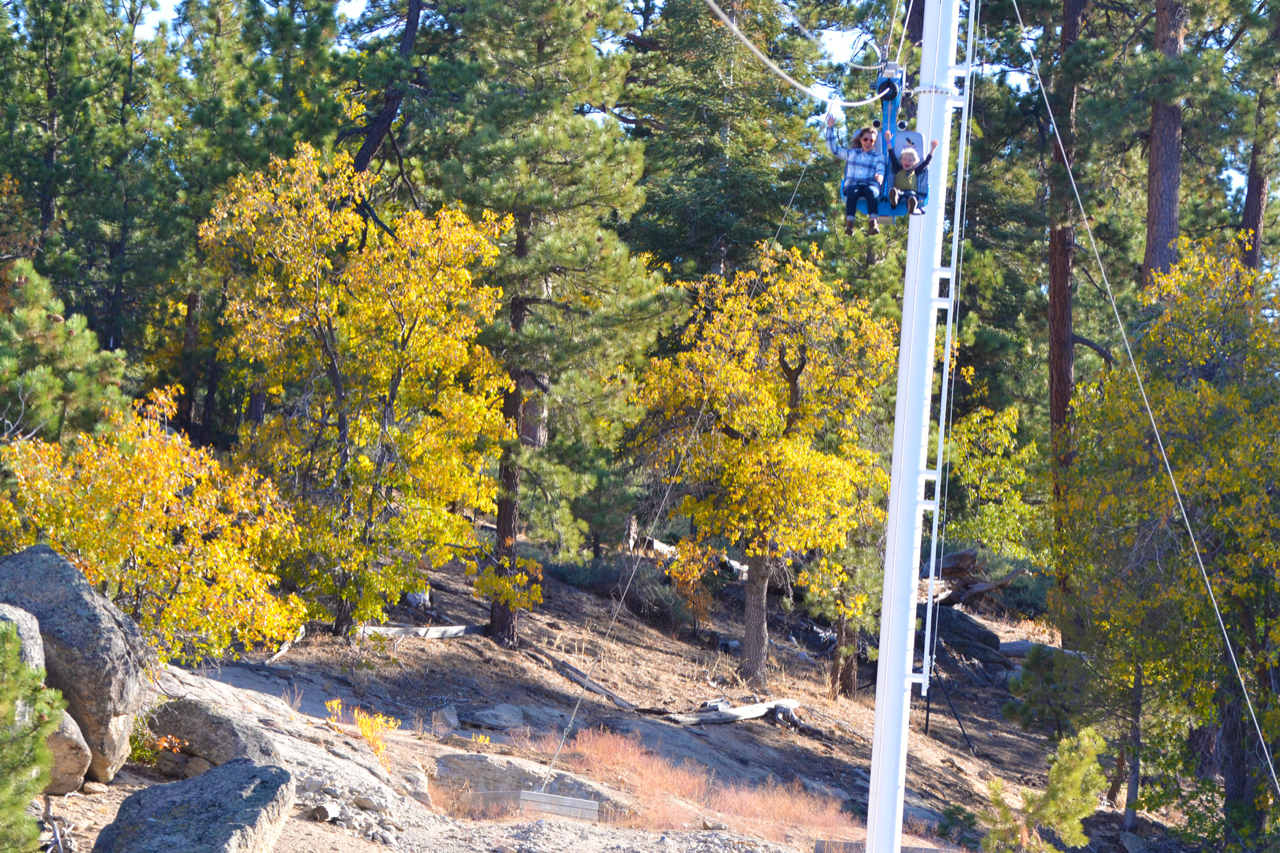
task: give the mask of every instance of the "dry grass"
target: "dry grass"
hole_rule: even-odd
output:
[[[839,801],[806,793],[798,784],[755,786],[717,784],[705,767],[692,763],[676,764],[642,746],[638,738],[597,730],[579,732],[566,756],[569,766],[606,784],[622,788],[636,798],[638,811],[622,819],[628,825],[653,831],[694,828],[722,823],[728,829],[776,841],[861,836],[851,816],[842,811]]]

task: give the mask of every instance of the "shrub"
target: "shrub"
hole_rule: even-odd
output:
[[[42,685],[44,672],[28,667],[20,658],[20,642],[15,625],[0,622],[0,851],[35,851],[39,833],[36,822],[26,814],[27,805],[48,785],[52,756],[46,744],[47,737],[57,726],[63,707],[60,693]]]
[[[617,562],[605,561],[593,561],[585,563],[548,563],[543,568],[545,574],[571,586],[589,591],[600,596],[616,599],[627,588],[624,604],[632,613],[668,628],[682,628],[692,622],[692,615],[683,599],[669,582],[664,572],[648,560],[641,560],[628,589],[627,582],[631,575],[634,557]]]
[[[983,841],[983,850],[990,852],[1033,850],[1040,852],[1059,849],[1041,837],[1041,830],[1051,831],[1068,847],[1082,847],[1090,841],[1083,831],[1081,820],[1095,812],[1106,780],[1096,759],[1104,744],[1103,739],[1090,728],[1084,728],[1077,737],[1062,739],[1051,765],[1046,790],[1039,796],[1024,790],[1022,797],[1024,807],[1021,814],[1015,811],[1004,798],[1002,787],[998,780],[991,780],[990,792],[993,809],[983,819],[990,829]]]
[[[194,659],[223,652],[235,643],[280,642],[295,634],[305,610],[296,598],[279,599],[270,589],[275,577],[265,568],[291,529],[272,486],[252,472],[231,473],[207,451],[196,449],[165,426],[176,409],[170,391],[160,391],[134,411],[108,412],[109,430],[79,437],[68,453],[59,445],[37,440],[16,441],[0,448],[0,457],[13,474],[13,487],[0,503],[0,545],[13,551],[43,540],[69,560],[145,631],[161,657]]]

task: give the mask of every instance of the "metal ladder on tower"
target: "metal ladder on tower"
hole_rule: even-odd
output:
[[[901,328],[885,562],[866,849],[869,853],[900,853],[911,693],[916,684],[926,696],[931,662],[928,642],[920,671],[915,670],[916,600],[924,514],[930,514],[929,595],[931,602],[938,560],[939,492],[944,447],[950,363],[960,259],[959,222],[953,222],[949,264],[941,265],[945,220],[945,192],[935,191],[931,210],[910,220]],[[960,16],[960,0],[926,0],[916,127],[929,139],[940,138],[935,158],[946,176],[953,117],[958,109],[961,117],[955,186],[955,219],[961,216],[977,1],[969,0],[965,59],[955,64]],[[936,451],[932,464],[929,455],[937,319],[944,311],[947,323]],[[932,629],[932,608],[926,609],[926,639]],[[954,85],[957,78],[965,79],[962,94]]]

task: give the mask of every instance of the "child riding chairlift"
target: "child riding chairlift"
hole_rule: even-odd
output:
[[[839,145],[835,141],[834,116],[829,113],[826,117],[826,143],[832,154],[846,162],[845,174],[842,183],[846,208],[846,234],[852,234],[859,199],[866,199],[869,235],[879,234],[879,201],[882,196],[885,159],[876,146],[875,131],[869,127],[862,128],[855,137],[855,144],[850,149]],[[894,151],[892,132],[885,130],[887,157],[894,183],[884,195],[889,204],[888,216],[910,215],[923,208],[928,194],[928,167],[938,143],[934,139],[928,156],[921,162],[912,142],[908,141],[900,156]],[[906,211],[896,209],[906,199]]]
[[[884,134],[893,181],[887,195],[890,206],[896,208],[905,197],[908,215],[913,215],[921,204],[919,192],[920,184],[927,181],[927,169],[938,144],[937,140],[932,141],[929,154],[921,162],[914,147],[906,147],[899,157],[893,149],[891,132],[887,129]]]

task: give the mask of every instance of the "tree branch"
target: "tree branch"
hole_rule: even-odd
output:
[[[1113,367],[1115,364],[1115,359],[1107,349],[1099,344],[1078,334],[1072,334],[1072,345],[1084,345],[1096,352],[1108,365]]]

